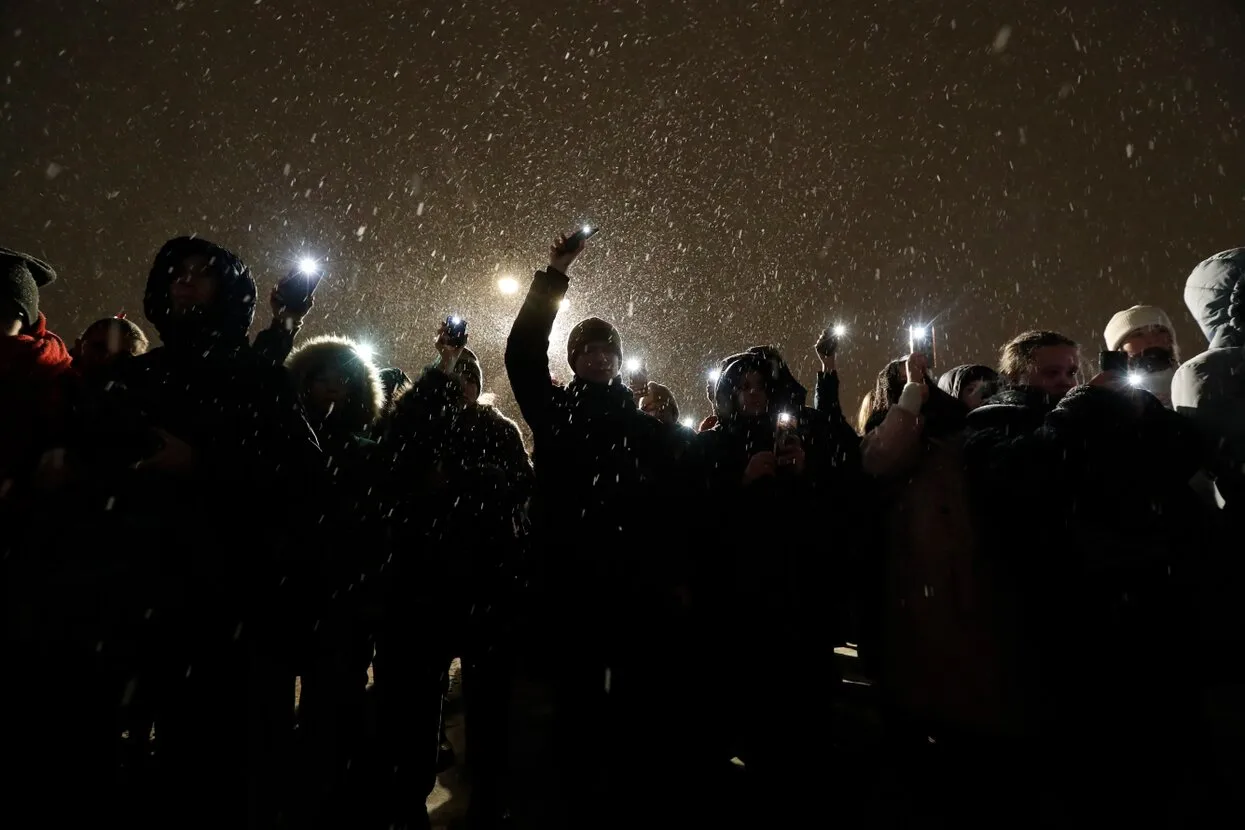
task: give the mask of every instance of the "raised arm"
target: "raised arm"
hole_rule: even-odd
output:
[[[535,433],[546,425],[548,408],[555,393],[548,362],[549,337],[562,300],[569,286],[568,269],[583,248],[582,242],[574,251],[565,251],[566,237],[561,237],[551,248],[550,266],[536,273],[509,335],[505,355],[505,364],[513,394],[524,418]]]

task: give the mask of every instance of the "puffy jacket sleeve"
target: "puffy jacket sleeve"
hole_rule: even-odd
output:
[[[383,443],[392,459],[391,472],[401,484],[397,485],[398,489],[408,489],[412,482],[421,482],[432,470],[445,453],[450,436],[455,407],[461,391],[459,381],[454,377],[436,369],[429,369],[395,401],[394,408]]]
[[[502,458],[507,484],[516,504],[523,504],[530,497],[534,483],[534,476],[532,464],[523,442],[517,425],[508,419],[498,419],[499,427],[497,431],[498,448]]]
[[[889,408],[882,423],[865,435],[861,442],[862,465],[866,474],[876,478],[896,476],[913,466],[919,461],[923,424],[920,414],[920,383],[908,383],[902,392],[898,404]]]
[[[814,408],[832,418],[842,416],[840,396],[840,385],[837,371],[819,372],[814,392]]]
[[[252,349],[258,361],[265,366],[279,367],[283,365],[293,350],[295,340],[299,330],[299,327],[287,327],[274,321],[274,324],[260,331],[255,338]]]
[[[560,303],[569,285],[568,276],[550,268],[536,273],[524,302],[511,329],[505,353],[505,364],[513,394],[524,418],[535,433],[547,427],[552,404],[560,391],[554,384],[550,375],[548,359],[549,339]]]

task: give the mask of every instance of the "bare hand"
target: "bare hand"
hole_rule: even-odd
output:
[[[806,455],[799,437],[793,435],[776,456],[779,469],[789,469],[800,475],[805,469]]]
[[[928,373],[928,366],[926,356],[919,352],[915,352],[908,356],[906,363],[907,382],[912,383],[924,383]]]
[[[649,383],[646,369],[642,367],[629,375],[629,387],[638,400],[642,397],[649,393]]]
[[[1098,387],[1108,388],[1118,392],[1124,392],[1129,391],[1130,387],[1127,375],[1119,372],[1098,372],[1088,383],[1088,385]]]
[[[190,445],[163,429],[157,428],[151,430],[162,440],[162,446],[152,455],[136,463],[135,468],[137,469],[176,474],[183,474],[192,471],[197,464],[196,453]]]
[[[587,241],[581,241],[574,250],[566,250],[565,248],[568,238],[565,234],[559,236],[550,249],[550,267],[563,274],[567,274],[570,267],[584,248]]]
[[[772,451],[764,451],[755,454],[750,458],[743,474],[742,483],[746,485],[760,478],[775,475],[778,469],[777,458]]]
[[[443,321],[439,327],[435,342],[435,346],[440,356],[439,368],[444,372],[452,374],[455,367],[465,347],[469,334],[464,335],[461,345],[452,344],[447,340],[448,328]]]
[[[1145,411],[1146,405],[1145,393],[1132,386],[1126,373],[1118,372],[1100,372],[1089,381],[1088,385],[1096,387],[1109,389],[1119,394],[1127,396],[1134,404],[1139,413]]]
[[[270,295],[270,307],[275,323],[289,329],[294,329],[300,327],[303,320],[314,305],[314,296],[309,296],[304,304],[297,306],[285,306],[280,299],[279,290],[281,283],[272,288]]]

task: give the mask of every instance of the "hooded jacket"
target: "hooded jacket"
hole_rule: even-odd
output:
[[[1210,469],[1218,479],[1219,499],[1227,498],[1226,490],[1240,491],[1245,480],[1245,392],[1245,278],[1245,247],[1215,255],[1198,265],[1189,276],[1185,291],[1185,301],[1210,343],[1210,348],[1181,365],[1173,378],[1171,392],[1174,409],[1194,422],[1205,440]],[[1241,492],[1236,499],[1245,498]]]
[[[249,269],[235,254],[209,241],[196,237],[179,237],[169,241],[161,248],[150,270],[144,296],[144,313],[167,346],[191,341],[204,346],[217,342],[226,346],[233,346],[245,339],[254,317],[257,288]],[[218,281],[217,301],[208,307],[196,308],[184,318],[178,319],[171,308],[170,289],[183,260],[193,256],[204,256],[208,261],[210,270]]]
[[[954,368],[944,373],[938,380],[938,388],[943,392],[958,400],[965,388],[977,381],[986,381],[992,383],[997,383],[998,375],[996,371],[988,366],[981,365],[965,364]]]
[[[1245,280],[1241,279],[1245,271],[1245,248],[1238,248],[1216,254],[1195,267],[1187,280],[1184,295],[1185,303],[1205,335],[1212,349],[1245,345],[1245,330],[1241,327],[1245,317]]]
[[[301,507],[307,496],[302,492],[320,471],[318,446],[284,369],[260,358],[247,342],[247,328],[254,314],[255,287],[247,268],[235,255],[205,240],[178,238],[162,247],[150,272],[143,304],[164,345],[124,362],[110,391],[108,413],[95,424],[96,439],[126,441],[160,428],[191,447],[194,467],[178,477],[154,473],[136,478],[135,489],[119,495],[118,510],[133,505],[157,527],[203,526],[214,506],[222,510],[237,487],[268,493],[279,503]],[[181,258],[194,255],[206,256],[219,282],[215,303],[178,319],[172,316],[169,291]],[[152,447],[141,447],[131,463],[151,455]],[[282,512],[269,503],[268,515]]]
[[[345,405],[335,408],[331,416],[332,423],[350,435],[363,435],[373,426],[382,413],[386,397],[380,369],[360,351],[358,344],[349,338],[332,335],[326,335],[309,339],[290,354],[285,363],[295,390],[302,396],[317,373],[331,369],[341,371],[348,381],[348,400]]]
[[[713,390],[718,424],[694,437],[681,462],[684,484],[679,493],[683,516],[707,517],[688,526],[695,533],[683,546],[690,561],[684,566],[696,613],[709,633],[704,649],[713,667],[714,686],[705,692],[705,704],[711,712],[718,706],[727,722],[757,718],[764,709],[764,664],[775,659],[792,668],[795,690],[810,688],[801,673],[814,663],[823,674],[831,663],[808,656],[838,643],[841,602],[845,596],[847,565],[854,547],[859,440],[853,431],[837,432],[828,414],[803,406],[806,394],[776,350],[759,346],[728,358]],[[797,433],[805,455],[803,472],[780,466],[774,473],[744,481],[745,472],[755,455],[775,452],[780,425]],[[738,406],[738,392],[750,372],[760,373],[769,402],[765,414],[747,415]]]

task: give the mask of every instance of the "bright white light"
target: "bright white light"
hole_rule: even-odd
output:
[[[721,370],[717,369],[714,369],[709,372],[708,377],[709,381],[716,384],[719,379],[721,375]]]
[[[638,358],[628,358],[626,362],[626,367],[629,372],[639,372],[642,366],[642,361]]]
[[[569,306],[569,300],[566,298],[562,298],[559,302],[559,309],[564,310]]]
[[[457,326],[462,322],[460,317],[456,316],[451,316],[450,321],[452,325]]]
[[[927,333],[924,327],[917,326],[910,329],[910,333],[911,337],[917,340],[924,340]]]
[[[684,417],[681,422],[683,426],[690,429],[694,427],[694,422],[693,418],[689,417]]]
[[[358,343],[355,347],[355,351],[362,360],[371,363],[375,355],[375,349],[371,345],[364,343]]]
[[[298,270],[304,274],[311,275],[318,273],[319,269],[319,265],[316,259],[309,257],[304,257],[298,261]]]
[[[502,294],[508,295],[512,295],[518,292],[520,286],[517,280],[511,277],[503,277],[498,280],[498,287]]]
[[[789,413],[783,412],[778,415],[778,424],[784,426],[790,425],[792,422],[792,415]]]
[[[591,232],[591,226],[589,225],[584,225],[582,231],[585,235]]]
[[[1128,381],[1131,386],[1135,387],[1139,387],[1143,385],[1145,379],[1143,374],[1139,372],[1130,372],[1128,375]]]
[[[847,326],[843,324],[836,324],[833,328],[833,334],[837,337],[842,337],[846,335],[847,331]]]

